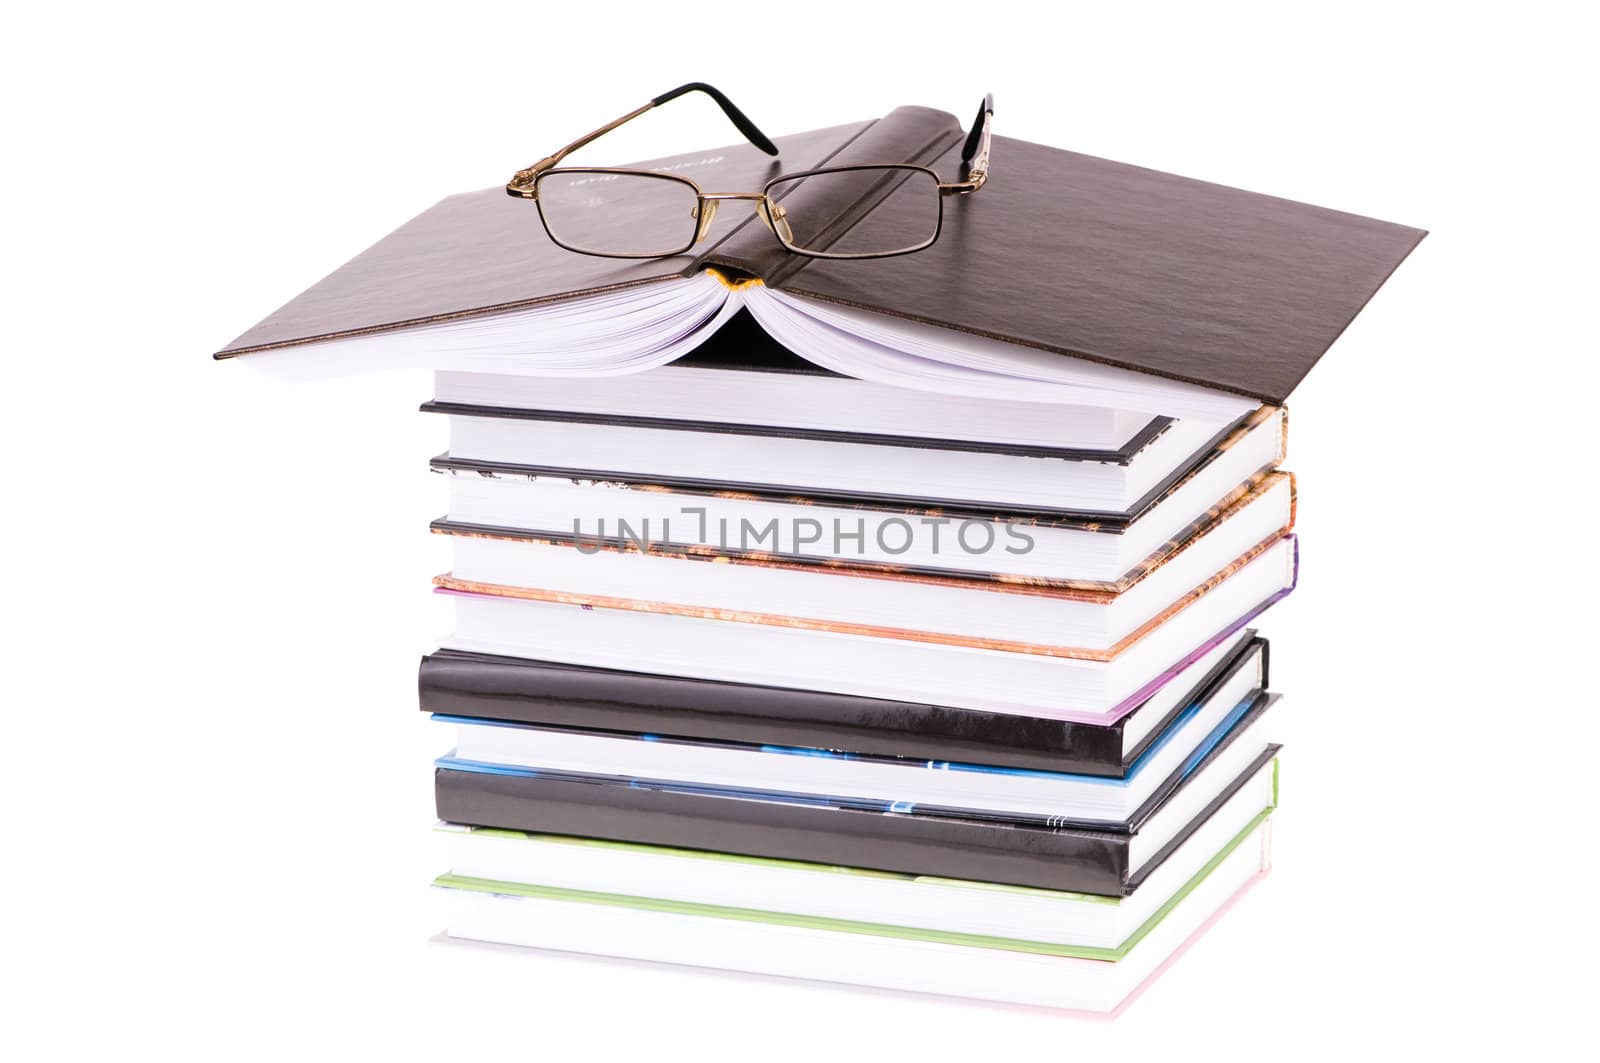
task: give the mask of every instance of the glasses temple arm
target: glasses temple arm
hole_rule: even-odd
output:
[[[994,111],[992,94],[986,94],[976,117],[963,145],[962,156],[963,163],[970,163],[978,152],[981,145],[987,155],[988,139],[988,122]]]
[[[705,83],[688,83],[654,98],[648,103],[580,138],[515,174],[505,190],[514,197],[534,198],[537,179],[540,174],[557,166],[563,158],[624,124],[654,108],[692,91],[704,92],[715,100],[730,120],[750,142],[768,155],[779,155],[778,147],[764,134],[720,91]]]
[[[506,186],[507,193],[515,197],[535,198],[535,186],[539,175],[556,166],[566,156],[655,107],[653,102],[642,106],[573,141],[550,155],[517,172]]]
[[[708,84],[699,82],[682,85],[652,99],[651,106],[658,106],[691,92],[701,92],[711,97],[740,132],[755,146],[768,155],[776,156],[780,153],[778,147],[720,91]]]
[[[985,183],[988,174],[991,140],[990,126],[994,107],[992,94],[986,94],[971,128],[964,141],[961,154],[961,181],[939,185],[942,194],[965,194],[975,191]]]

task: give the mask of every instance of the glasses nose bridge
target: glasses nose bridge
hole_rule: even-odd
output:
[[[707,234],[716,212],[717,202],[724,200],[740,200],[754,202],[756,215],[784,244],[793,242],[793,235],[782,207],[772,202],[765,192],[702,192],[699,199],[703,205],[699,212],[699,223],[695,243],[701,242]]]
[[[756,201],[756,213],[770,226],[767,198],[764,192],[704,192],[699,195],[699,200],[696,210],[697,227],[694,243],[703,242],[708,234],[717,212],[718,202],[725,200],[737,200]]]

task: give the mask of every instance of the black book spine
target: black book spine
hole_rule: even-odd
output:
[[[1122,895],[1128,876],[1129,834],[1025,827],[1011,824],[870,812],[815,805],[739,800],[566,779],[501,775],[436,769],[437,815],[448,822],[703,850],[1110,895]]]
[[[1003,767],[1120,777],[1125,769],[1121,722],[1101,726],[855,696],[599,669],[442,649],[422,659],[419,671],[419,700],[422,711],[553,727],[665,735],[719,742],[831,749],[867,755],[980,763]]]
[[[422,659],[419,671],[419,705],[426,712],[576,730],[656,734],[703,741],[827,749],[872,756],[973,763],[1020,769],[1123,778],[1131,764],[1188,706],[1200,701],[1259,652],[1265,657],[1267,641],[1253,637],[1202,677],[1134,749],[1125,748],[1122,731],[1129,716],[1105,726],[836,694],[599,669],[443,649]]]
[[[753,800],[699,792],[666,790],[613,778],[493,773],[438,767],[435,776],[437,816],[444,821],[474,826],[599,839],[1114,896],[1127,895],[1279,753],[1279,746],[1271,743],[1132,877],[1129,870],[1133,835],[1124,831],[1053,827],[1004,821],[844,808],[821,802]]]

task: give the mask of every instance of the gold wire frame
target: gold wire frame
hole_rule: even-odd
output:
[[[871,170],[902,170],[923,172],[932,178],[939,197],[974,193],[987,182],[991,147],[992,95],[986,95],[963,147],[962,179],[945,183],[929,168],[906,163],[858,164],[781,174],[769,180],[761,192],[707,192],[689,177],[627,167],[560,167],[562,159],[626,123],[689,91],[709,93],[752,142],[772,156],[779,150],[717,90],[700,82],[682,86],[596,129],[516,173],[506,185],[506,194],[538,203],[541,223],[554,243],[576,253],[619,258],[659,258],[684,253],[706,237],[716,213],[716,204],[724,199],[754,201],[758,216],[788,251],[810,257],[848,259],[883,258],[920,251],[936,242],[942,229],[942,205],[931,237],[922,244],[886,252],[856,253],[832,253],[797,247],[785,208],[768,194],[775,185],[824,174]],[[572,247],[554,234],[537,195],[540,181],[551,175],[581,173],[642,176],[682,182],[692,188],[697,198],[695,235],[681,248],[665,252],[633,253],[604,252]]]

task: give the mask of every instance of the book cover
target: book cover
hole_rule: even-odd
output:
[[[818,260],[788,253],[751,216],[714,231],[705,252],[660,259],[618,260],[573,254],[550,242],[525,202],[511,199],[498,187],[448,197],[341,267],[223,348],[222,357],[523,309],[595,293],[685,278],[712,266],[758,280],[776,291],[1227,391],[1279,405],[1425,234],[1411,228],[999,136],[988,181],[980,193],[952,198],[945,237],[919,253],[867,261]],[[749,144],[699,151],[637,165],[690,172],[705,188],[758,189],[777,173],[856,163],[914,163],[951,171],[959,162],[963,127],[949,113],[904,106],[879,119],[778,138],[780,164]],[[871,218],[862,203],[832,205],[842,229]]]
[[[613,670],[445,649],[423,657],[418,672],[419,706],[423,712],[546,726],[661,735],[720,742],[825,749],[863,755],[977,763],[1012,769],[1125,777],[1129,768],[1179,717],[1201,703],[1241,669],[1260,661],[1262,689],[1270,684],[1270,646],[1251,632],[1171,703],[1160,720],[1144,723],[1145,737],[1128,743],[1123,735],[1136,713],[1160,711],[1147,703],[1110,723],[1087,723],[831,693]]]

